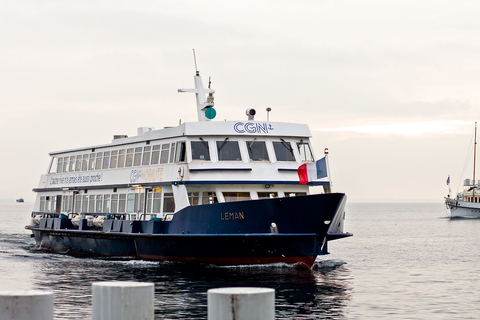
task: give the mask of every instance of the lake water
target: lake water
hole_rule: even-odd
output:
[[[426,204],[348,203],[347,209],[346,231],[352,232],[355,236],[328,243],[330,255],[319,257],[312,271],[283,265],[244,267],[213,267],[168,263],[92,259],[78,258],[37,249],[28,231],[23,228],[28,223],[32,203],[0,203],[0,290],[37,289],[55,292],[55,319],[91,319],[91,283],[97,281],[146,281],[155,283],[155,319],[207,319],[207,290],[211,288],[238,286],[271,287],[276,290],[275,309],[276,319],[480,319],[480,220],[448,219],[443,202]]]

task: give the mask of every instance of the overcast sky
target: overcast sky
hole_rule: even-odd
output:
[[[0,154],[3,182],[0,198],[34,200],[32,189],[37,186],[40,175],[46,171],[50,151],[108,143],[114,134],[135,135],[139,126],[161,127],[176,125],[180,121],[197,121],[193,95],[177,93],[177,88],[192,88],[194,71],[192,48],[196,49],[198,69],[206,82],[211,75],[218,120],[245,119],[245,108],[257,108],[257,120],[266,120],[265,107],[271,107],[270,120],[309,123],[317,156],[328,146],[335,191],[345,192],[351,201],[424,200],[442,201],[447,192],[446,178],[451,173],[454,193],[463,178],[472,176],[472,169],[465,163],[474,129],[474,122],[480,118],[480,0],[447,0],[281,1],[201,1],[110,0],[54,1],[0,0],[0,139],[3,150]]]

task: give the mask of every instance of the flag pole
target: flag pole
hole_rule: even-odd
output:
[[[327,193],[331,193],[332,191],[332,185],[330,172],[329,165],[328,156],[329,152],[328,148],[325,148],[324,150],[324,154],[326,165],[328,181],[328,185],[324,185],[324,192]]]

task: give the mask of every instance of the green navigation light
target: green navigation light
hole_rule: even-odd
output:
[[[210,120],[214,118],[215,118],[216,114],[216,112],[214,108],[212,107],[205,109],[205,117]]]

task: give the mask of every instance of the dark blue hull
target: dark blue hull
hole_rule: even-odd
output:
[[[288,235],[274,234],[256,234],[254,235],[235,235],[173,236],[139,237],[135,239],[138,247],[138,254],[141,259],[150,260],[207,263],[219,265],[238,265],[263,264],[283,262],[304,264],[310,267],[313,263],[317,255],[325,253],[326,247],[319,241],[314,234],[292,234]]]
[[[195,206],[191,206],[177,212],[171,221],[151,221],[105,220],[103,229],[96,230],[83,227],[79,230],[70,225],[69,221],[63,222],[58,218],[42,219],[39,227],[27,226],[32,230],[38,245],[60,252],[87,254],[97,256],[128,257],[149,260],[161,260],[206,263],[222,265],[259,264],[280,262],[297,263],[311,266],[317,255],[327,253],[327,241],[351,235],[343,232],[344,208],[346,198],[344,194],[322,194],[299,197],[244,201]]]

